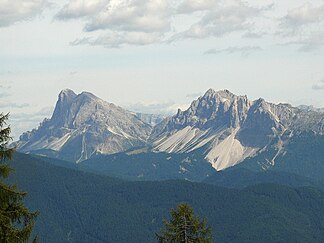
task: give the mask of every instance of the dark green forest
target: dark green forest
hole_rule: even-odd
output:
[[[271,167],[267,166],[270,170],[287,172],[317,180],[323,183],[324,167],[324,136],[318,135],[311,132],[305,132],[298,135],[294,136],[291,140],[285,147],[285,151],[276,158],[275,166]],[[259,164],[264,164],[269,158],[273,158],[278,151],[276,147],[272,147],[252,157],[248,158],[241,163],[236,166],[238,168],[246,168],[250,170],[257,171],[263,171]]]
[[[31,210],[40,211],[33,234],[38,234],[41,242],[155,242],[154,234],[162,227],[162,218],[168,218],[170,209],[182,202],[187,202],[201,218],[206,217],[212,229],[214,242],[321,242],[324,231],[324,191],[310,187],[291,188],[287,186],[272,184],[264,184],[254,185],[241,189],[231,189],[207,184],[176,180],[157,182],[142,181],[136,182],[130,182],[119,179],[52,165],[44,160],[24,154],[16,153],[10,164],[15,170],[10,179],[11,183],[17,183],[18,187],[28,192],[26,203]]]

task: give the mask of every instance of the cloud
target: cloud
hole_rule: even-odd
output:
[[[0,75],[10,75],[14,73],[11,71],[0,71]]]
[[[41,13],[49,4],[47,1],[43,0],[23,0],[25,1],[17,0],[3,0],[1,1],[0,2],[0,27],[6,27],[18,22],[30,19]]]
[[[324,45],[324,31],[321,32],[317,32],[311,33],[308,37],[301,41],[300,41],[296,43],[301,45],[301,46],[298,51],[302,51],[306,52],[315,50],[319,48]]]
[[[54,109],[53,105],[48,107],[44,107],[40,109],[40,110],[33,113],[14,113],[11,115],[11,119],[15,121],[33,121],[41,119],[42,120],[47,117],[49,117],[52,113]]]
[[[111,48],[119,47],[125,45],[146,45],[154,43],[169,43],[181,39],[191,38],[195,39],[212,37],[218,37],[236,31],[252,31],[254,23],[250,20],[258,15],[262,12],[270,7],[253,7],[240,0],[223,1],[207,0],[184,0],[180,1],[170,0],[96,0],[92,1],[78,0],[69,0],[67,4],[62,7],[55,17],[58,20],[67,21],[65,20],[80,19],[84,22],[83,31],[89,33],[88,36],[78,38],[70,43],[73,45],[86,44],[97,46],[98,45]],[[176,25],[179,20],[178,16],[183,15],[191,16],[200,10],[202,13],[198,22],[196,20],[197,16],[193,19],[192,23],[186,23],[187,29],[181,32],[176,32]]]
[[[72,45],[79,45],[86,44],[94,46],[103,46],[109,48],[118,48],[126,44],[131,45],[146,45],[156,43],[160,41],[161,35],[157,33],[134,32],[110,32],[102,36],[100,36],[96,38],[87,37],[75,40],[70,43]]]
[[[270,7],[268,6],[261,8],[250,6],[245,3],[241,1],[229,1],[228,0],[229,4],[219,4],[215,7],[212,8],[205,13],[201,20],[194,24],[188,29],[180,33],[175,34],[174,36],[170,38],[170,41],[174,41],[180,39],[192,38],[193,39],[200,39],[210,37],[219,37],[224,35],[228,33],[239,31],[249,31],[252,27],[252,23],[248,21],[254,17],[260,15],[262,11],[269,9]]]
[[[9,85],[0,85],[0,90],[3,90],[1,91],[0,92],[0,98],[5,98],[11,96],[11,94],[7,91],[11,89],[11,86]]]
[[[11,96],[12,95],[7,92],[0,92],[0,98],[3,98]],[[1,85],[0,88],[2,88]]]
[[[202,11],[207,10],[211,8],[215,7],[218,2],[219,1],[211,0],[186,0],[179,4],[179,5],[177,8],[177,13],[182,14],[189,14],[198,11]]]
[[[312,89],[315,90],[324,90],[324,79],[322,79],[322,80],[312,86]]]
[[[175,114],[179,108],[180,109],[184,110],[189,107],[189,104],[180,104],[173,102],[169,102],[161,103],[157,102],[145,103],[139,103],[127,105],[125,106],[128,110],[136,112],[139,112],[147,114],[154,114],[171,115]]]
[[[170,30],[170,22],[169,18],[172,12],[170,5],[166,0],[134,0],[130,1],[126,0],[109,0],[111,1],[103,0],[88,1],[82,0],[71,0],[57,13],[56,18],[62,20],[72,19],[86,17],[86,22],[84,28],[85,32],[89,32],[99,30],[137,31],[140,32],[164,32]]]
[[[315,50],[319,48],[324,45],[324,4],[317,6],[307,3],[297,8],[290,10],[285,16],[280,19],[279,29],[277,34],[292,39],[287,42],[283,45],[299,45],[298,51],[307,52]]]
[[[324,20],[324,5],[318,6],[314,6],[308,3],[297,8],[290,10],[285,16],[281,18],[280,23],[281,28],[284,29],[282,33],[287,34],[293,34],[300,30],[307,25],[313,24],[315,23],[316,24]]]
[[[0,107],[1,109],[6,108],[23,108],[28,107],[31,105],[26,103],[21,104],[13,102],[4,101],[0,101]]]
[[[71,0],[65,5],[64,5],[62,9],[56,14],[55,18],[62,20],[74,19],[83,17],[90,16],[97,13],[109,3],[109,1],[95,0],[90,1],[84,0]]]
[[[78,72],[76,71],[71,71],[69,74],[69,76],[74,76],[78,74]]]
[[[11,125],[12,131],[12,135],[14,139],[18,139],[20,135],[24,132],[32,130],[32,129],[37,127],[46,117],[50,117],[53,111],[54,107],[45,107],[40,110],[33,113],[13,113],[15,112],[10,113],[9,122]]]
[[[132,1],[111,1],[108,6],[106,6],[105,10],[100,12],[95,16],[86,24],[85,29],[87,31],[92,31],[100,29],[120,30],[125,31],[154,32],[164,32],[170,30],[170,24],[169,17],[171,13],[169,6],[165,0],[156,0],[152,1],[144,0],[134,0]]]
[[[245,35],[244,33],[242,37],[246,38],[257,39],[258,39],[264,36],[265,35],[267,34],[264,32],[257,32],[249,31],[245,33]]]
[[[186,97],[186,98],[193,99],[194,99],[198,97],[204,95],[200,92],[198,92],[196,93],[187,94]]]
[[[83,31],[89,33],[93,33],[89,36],[76,39],[69,44],[74,45],[88,44],[94,46],[103,46],[109,48],[118,48],[124,45],[145,45],[162,42],[165,33],[171,31],[171,17],[174,11],[171,5],[171,0],[96,0],[92,1],[78,0],[71,0],[56,14],[55,18],[62,21],[81,18],[84,22]],[[95,34],[101,29],[100,35]]]
[[[266,35],[274,35],[281,36],[281,42],[300,45],[298,51],[311,51],[323,45],[323,36],[319,30],[324,28],[324,4],[317,6],[310,4],[305,4],[297,8],[289,10],[285,15],[278,19],[272,15],[267,15],[266,11],[274,10],[274,4],[264,4],[254,5],[250,2],[238,0],[183,0],[179,1],[173,0],[94,0],[90,1],[82,0],[69,0],[56,14],[55,19],[63,21],[77,19],[83,21],[83,31],[87,34],[72,41],[70,45],[78,45],[85,44],[95,46],[103,46],[109,48],[117,48],[127,45],[147,45],[157,43],[169,43],[180,40],[193,39],[219,38],[234,32],[239,32],[241,37],[252,38],[261,38]],[[256,50],[228,50],[227,53],[240,52],[245,56]],[[177,31],[179,22],[182,18],[186,18],[185,24],[180,24],[182,31]]]
[[[279,45],[285,46],[292,45],[296,45],[300,47],[297,50],[301,52],[309,52],[314,51],[324,46],[324,31],[317,31],[319,32],[314,32],[307,34],[306,34],[300,38],[298,38],[295,40],[289,41],[281,44]]]
[[[242,47],[230,47],[223,49],[211,49],[206,51],[205,54],[223,54],[221,53],[230,54],[241,53],[242,56],[246,57],[253,53],[254,52],[261,51],[262,49],[261,47],[257,46],[246,46]]]

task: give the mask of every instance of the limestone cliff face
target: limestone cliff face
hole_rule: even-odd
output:
[[[279,142],[280,146],[285,142],[294,134],[306,131],[312,131],[319,134],[323,134],[324,130],[324,122],[323,113],[299,109],[286,104],[281,104],[277,105],[269,103],[262,99],[254,101],[249,100],[246,96],[236,96],[227,90],[215,91],[210,89],[203,96],[192,102],[191,106],[185,111],[178,110],[177,114],[163,121],[154,128],[150,137],[153,147],[155,151],[178,152],[189,152],[197,149],[204,148],[207,160],[211,162],[214,168],[221,170],[237,164],[249,156],[253,156],[260,150]]]
[[[51,118],[44,120],[38,128],[21,135],[20,140],[14,144],[19,151],[39,154],[79,162],[87,159],[97,154],[112,154],[128,150],[179,153],[186,153],[196,151],[203,154],[204,158],[209,161],[216,170],[222,170],[238,164],[248,157],[252,157],[263,151],[269,150],[276,151],[272,158],[267,158],[262,162],[264,168],[272,166],[279,155],[285,153],[285,146],[293,136],[306,132],[310,132],[320,135],[324,135],[324,113],[310,109],[293,107],[288,104],[273,104],[261,99],[251,101],[245,96],[237,96],[227,90],[215,91],[210,89],[204,95],[193,101],[188,109],[184,111],[179,110],[175,115],[164,119],[158,115],[149,115],[130,112],[120,107],[102,100],[87,91],[77,95],[72,90],[64,90],[59,94],[55,109]]]
[[[54,112],[51,118],[43,121],[39,128],[24,134],[20,137],[20,141],[16,144],[19,150],[23,152],[37,152],[46,154],[49,153],[56,154],[56,157],[78,162],[87,159],[93,155],[98,153],[109,154],[124,151],[137,146],[144,146],[151,132],[151,126],[145,123],[134,114],[125,110],[122,108],[102,100],[90,93],[86,92],[76,95],[72,90],[63,90],[59,95]]]

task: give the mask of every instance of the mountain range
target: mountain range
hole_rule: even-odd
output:
[[[168,217],[169,210],[182,202],[189,203],[200,217],[206,217],[214,235],[213,242],[322,242],[323,235],[324,143],[324,113],[311,107],[293,107],[288,104],[273,104],[262,99],[250,100],[245,96],[237,96],[227,90],[215,91],[211,89],[192,103],[187,110],[181,110],[169,117],[158,115],[136,113],[107,102],[88,92],[77,94],[68,89],[60,92],[52,117],[43,121],[38,128],[21,135],[19,140],[12,144],[18,151],[8,163],[14,170],[7,181],[28,192],[25,202],[29,209],[41,211],[34,229],[34,235],[38,235],[41,242],[154,242],[156,233],[162,226],[163,218]]]
[[[21,135],[19,140],[13,144],[20,152],[28,153],[57,158],[80,164],[84,168],[103,173],[134,179],[164,179],[181,178],[201,181],[215,172],[238,166],[256,171],[262,171],[276,169],[319,178],[324,174],[324,113],[313,109],[302,107],[297,108],[287,104],[275,104],[268,102],[261,98],[253,101],[244,96],[238,96],[227,90],[216,91],[209,89],[204,95],[193,101],[187,110],[183,111],[179,110],[175,115],[164,118],[163,116],[134,113],[113,104],[107,102],[85,91],[78,95],[68,89],[60,92],[52,117],[43,121],[38,128]],[[309,151],[297,152],[295,148],[304,147],[311,144],[312,155],[309,159]]]

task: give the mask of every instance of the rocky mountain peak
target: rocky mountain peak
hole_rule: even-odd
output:
[[[70,97],[74,98],[74,97],[78,96],[70,89],[66,89],[62,90],[59,94],[59,98]]]
[[[59,93],[58,100],[55,107],[54,112],[50,121],[51,125],[55,127],[62,127],[73,128],[80,125],[85,123],[89,118],[92,115],[97,111],[99,112],[100,108],[106,109],[109,105],[109,109],[113,109],[112,104],[106,102],[89,92],[83,92],[77,95],[73,91],[69,89],[65,89]]]
[[[69,89],[64,89],[66,90],[63,90],[59,93],[57,102],[56,106],[64,106],[70,104],[77,96],[73,91]]]
[[[89,92],[84,91],[77,96],[80,98],[88,98],[92,100],[100,100],[100,98],[99,98],[93,94]]]
[[[208,129],[216,130],[220,128],[235,128],[240,126],[244,120],[252,103],[246,96],[237,96],[227,90],[216,91],[210,88],[204,95],[193,101],[188,109],[184,111],[178,110],[177,114],[155,127],[151,137],[153,138],[162,133],[168,134],[174,130],[182,129],[186,127],[194,127],[203,130],[210,130]]]
[[[212,89],[209,89],[202,97],[203,100],[210,99],[217,99],[221,100],[221,101],[225,99],[226,100],[231,100],[237,96],[235,95],[228,90],[227,89],[223,90],[216,91]]]
[[[213,89],[209,89],[204,95],[193,102],[187,111],[182,112],[182,115],[195,117],[195,120],[199,120],[203,123],[208,124],[205,128],[221,126],[233,127],[237,127],[244,118],[252,102],[248,100],[246,96],[237,96],[227,90],[214,91]]]
[[[247,157],[255,155],[258,151],[272,144],[280,148],[285,141],[290,138],[284,134],[291,134],[310,130],[320,134],[323,129],[323,114],[314,112],[306,112],[288,105],[277,105],[267,102],[261,98],[254,101],[249,100],[246,96],[237,96],[227,90],[214,91],[213,89],[209,89],[204,95],[195,100],[187,110],[183,111],[179,110],[177,114],[154,127],[151,137],[154,147],[157,151],[178,152],[189,152],[202,147],[205,149],[206,159],[212,163],[213,167],[219,170],[235,165]]]
[[[67,89],[60,92],[52,118],[43,121],[39,128],[24,134],[17,143],[17,150],[51,156],[79,162],[97,154],[108,154],[120,152],[143,146],[147,146],[155,151],[160,151],[176,153],[189,152],[202,148],[205,157],[218,171],[235,165],[246,158],[252,156],[271,145],[276,146],[280,150],[292,135],[307,131],[311,131],[317,134],[324,134],[324,122],[323,113],[313,111],[309,109],[301,109],[285,104],[274,104],[267,102],[263,99],[252,101],[245,96],[238,96],[227,90],[216,91],[211,88],[202,96],[192,102],[189,108],[183,111],[179,109],[176,114],[161,121],[161,118],[143,114],[137,114],[127,111],[120,107],[105,101],[88,92],[83,92],[77,95],[71,90]],[[153,130],[148,123],[154,126]]]
[[[151,132],[151,126],[145,123],[134,114],[103,100],[88,92],[83,92],[77,95],[72,90],[66,89],[59,93],[54,112],[51,118],[42,123],[39,128],[29,132],[18,141],[18,150],[25,152],[29,152],[40,153],[44,155],[49,155],[68,160],[79,162],[99,153],[109,154],[124,151],[135,146],[143,146]]]

